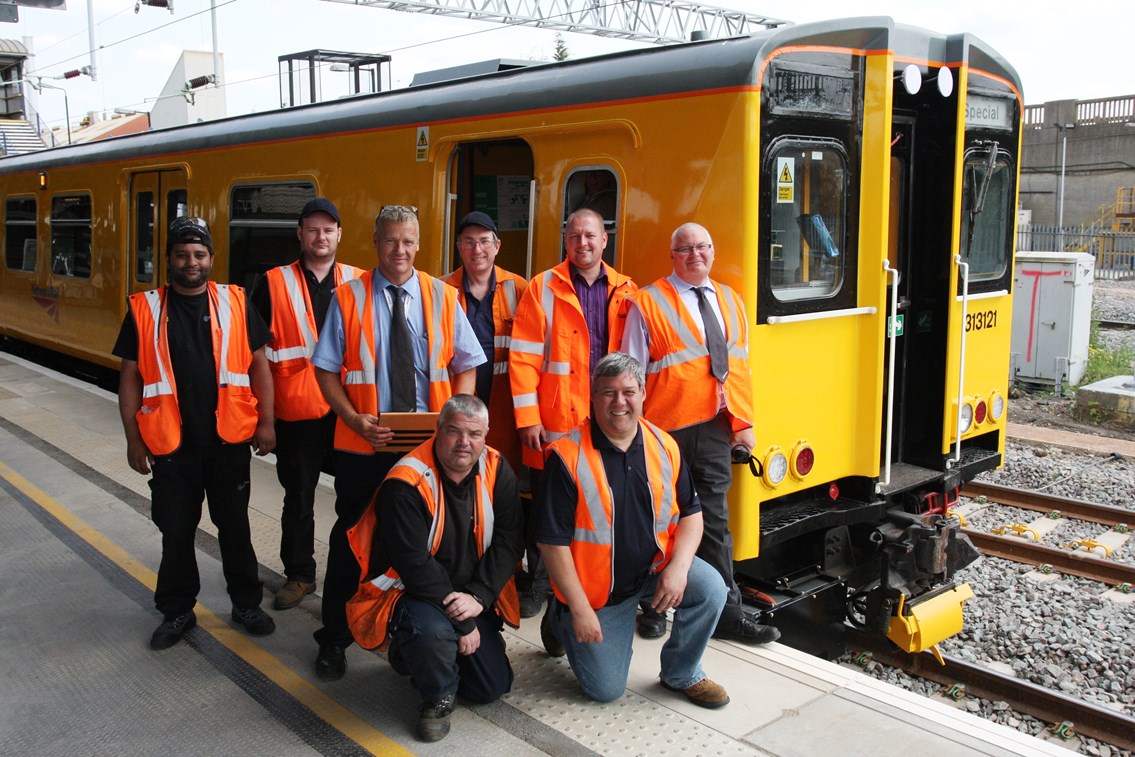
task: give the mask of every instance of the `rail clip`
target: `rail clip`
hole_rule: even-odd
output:
[[[1103,549],[1105,557],[1111,557],[1111,548],[1107,545],[1101,542],[1091,539],[1079,539],[1069,543],[1068,547],[1073,550],[1078,550],[1082,547],[1086,550],[1090,552],[1097,548]]]

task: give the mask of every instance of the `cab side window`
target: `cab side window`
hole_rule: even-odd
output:
[[[11,198],[6,201],[5,230],[5,260],[7,268],[15,270],[34,271],[36,260],[36,199],[32,198]]]
[[[594,210],[603,217],[605,230],[608,236],[603,258],[608,265],[614,266],[616,245],[619,191],[617,176],[613,170],[603,167],[590,166],[574,170],[568,177],[565,187],[564,195],[565,201],[562,226],[566,226],[567,218],[575,211],[584,208]]]

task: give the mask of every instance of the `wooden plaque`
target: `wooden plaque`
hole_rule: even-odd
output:
[[[412,450],[431,437],[436,430],[439,413],[435,412],[386,412],[380,414],[379,425],[391,428],[394,432],[394,439],[378,451],[400,452],[404,453]]]

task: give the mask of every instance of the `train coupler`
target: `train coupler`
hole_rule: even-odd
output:
[[[933,596],[907,603],[905,597],[900,597],[898,608],[890,620],[887,637],[906,652],[919,652],[932,649],[941,641],[959,633],[963,626],[963,603],[975,595],[968,582],[940,592],[936,592]]]

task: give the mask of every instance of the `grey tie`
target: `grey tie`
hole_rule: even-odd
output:
[[[717,318],[707,299],[706,291],[709,287],[693,287],[698,299],[699,311],[704,324],[706,342],[711,361],[711,372],[719,381],[724,382],[728,373],[728,352],[724,336],[718,323]]]
[[[396,412],[411,412],[416,409],[415,372],[411,338],[406,318],[402,296],[404,289],[390,284],[387,288],[391,296],[392,319],[390,333],[390,363],[388,367],[391,389],[391,409]]]

